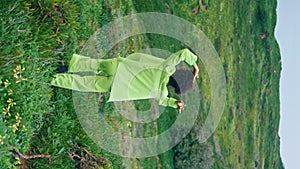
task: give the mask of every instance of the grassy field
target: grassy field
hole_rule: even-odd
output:
[[[198,12],[191,11],[199,6],[198,1],[170,0],[163,1],[153,0],[146,3],[141,0],[104,1],[100,0],[77,0],[71,1],[53,0],[41,1],[37,0],[17,1],[5,1],[1,2],[0,15],[0,66],[0,118],[0,168],[56,168],[217,168],[284,168],[279,154],[280,139],[278,135],[279,119],[279,82],[281,67],[281,62],[278,45],[274,36],[274,30],[276,22],[276,8],[277,2],[273,0],[254,1],[246,0],[236,1],[214,0],[202,0],[203,4],[207,5],[207,9],[199,8]],[[204,121],[210,106],[210,85],[206,71],[203,65],[199,62],[200,78],[197,82],[200,88],[201,100],[197,122],[188,136],[174,148],[160,155],[141,159],[135,158],[124,158],[110,153],[100,148],[90,139],[82,128],[77,118],[72,99],[72,91],[53,87],[49,84],[58,66],[62,64],[67,65],[73,53],[80,53],[85,43],[94,32],[114,19],[131,13],[150,12],[154,11],[173,14],[185,19],[199,27],[213,43],[219,55],[225,70],[227,82],[227,104],[220,123],[213,136],[205,143],[200,144],[197,140],[198,131]],[[154,136],[166,130],[175,120],[178,113],[171,109],[166,110],[157,121],[142,126],[129,121],[117,112],[113,104],[100,105],[100,111],[106,112],[107,121],[118,130],[129,123],[133,126],[124,132],[135,136],[140,135],[141,131],[135,129],[142,129],[143,137]],[[173,39],[158,35],[138,35],[125,40],[114,47],[111,53],[111,57],[118,55],[123,56],[127,53],[141,49],[145,46],[175,51],[183,47],[181,43]],[[149,101],[137,101],[133,103],[137,109],[146,110],[149,105]],[[103,95],[103,103],[108,99],[108,95]],[[94,94],[84,94],[87,97]]]

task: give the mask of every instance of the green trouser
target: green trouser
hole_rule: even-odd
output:
[[[73,90],[81,91],[86,92],[109,92],[111,88],[114,74],[115,74],[118,64],[118,58],[106,59],[94,59],[87,57],[75,54],[73,54],[72,58],[69,64],[68,73],[56,74],[54,79],[50,83],[55,86]],[[96,75],[82,76],[75,73],[79,73],[82,72],[92,72]]]

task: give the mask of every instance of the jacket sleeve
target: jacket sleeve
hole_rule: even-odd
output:
[[[173,54],[166,59],[166,62],[169,64],[176,65],[180,63],[182,61],[183,61],[190,65],[191,66],[195,64],[196,64],[197,58],[198,57],[194,54],[188,49],[183,49]]]
[[[159,105],[171,107],[176,109],[178,107],[176,103],[177,99],[171,97],[167,97],[168,95],[168,90],[166,85],[162,85],[161,92],[161,93],[160,97],[158,97],[156,98],[159,103]]]
[[[160,105],[165,106],[171,107],[177,109],[175,108],[179,108],[178,107],[176,103],[177,100],[171,97],[167,97],[165,98],[159,102]]]

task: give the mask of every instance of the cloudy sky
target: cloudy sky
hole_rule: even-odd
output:
[[[278,18],[275,36],[277,39],[280,46],[283,66],[283,70],[281,76],[281,85],[280,89],[281,95],[281,116],[280,129],[279,133],[281,138],[281,154],[284,164],[287,169],[295,169],[299,168],[300,138],[300,108],[300,74],[300,41],[299,43],[300,35],[299,33],[300,29],[300,0],[278,0],[278,6],[277,10]]]

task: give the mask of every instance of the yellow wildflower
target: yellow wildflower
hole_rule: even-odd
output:
[[[10,106],[6,108],[2,108],[3,112],[1,112],[5,115],[7,115],[8,114],[10,110]]]
[[[18,165],[22,164],[20,158],[19,157],[15,157],[16,161],[15,160],[14,165]]]
[[[20,73],[24,71],[25,69],[26,68],[22,68],[21,65],[17,65],[15,69],[13,71],[16,73]]]
[[[11,89],[8,90],[8,95],[12,95],[13,94],[13,90]]]
[[[13,132],[15,133],[18,129],[18,128],[17,124],[15,124],[11,126],[8,127],[12,128]]]
[[[18,112],[16,116],[15,115],[17,121],[18,120],[22,118],[20,116]]]
[[[12,71],[16,73],[17,71],[18,73],[18,69],[20,65],[17,65],[15,69]]]
[[[8,104],[9,102],[9,107],[12,107],[17,104],[14,102],[13,103],[13,99],[9,98],[7,101]]]
[[[13,103],[13,99],[12,98],[8,98],[7,103]]]
[[[21,72],[17,69],[18,67],[17,65],[17,68],[13,70],[14,74],[14,78],[18,78],[18,76],[20,73]]]
[[[22,74],[25,69],[26,68],[22,68],[21,65],[17,65],[15,69],[13,70],[14,74],[14,78],[16,79],[16,83],[18,83],[23,80],[27,80],[27,78],[23,78],[21,74]]]
[[[0,134],[0,145],[4,144],[4,139],[7,137],[5,136],[1,136]]]
[[[19,127],[21,123],[21,119],[22,119],[19,114],[18,112],[15,117],[16,123],[11,126],[8,126],[13,130],[14,134],[19,128],[17,127]],[[24,125],[22,127],[22,131],[26,131],[26,129]]]
[[[22,129],[23,132],[27,131],[25,124],[24,126],[23,124]]]
[[[11,84],[7,78],[4,83],[4,87],[7,88],[10,84],[11,86]]]
[[[21,118],[18,112],[17,115],[15,117],[16,121],[16,125],[19,126],[21,122]]]
[[[27,81],[29,79],[25,78],[24,78],[20,76],[20,77],[15,78],[18,79],[14,82],[18,83],[22,81]]]

